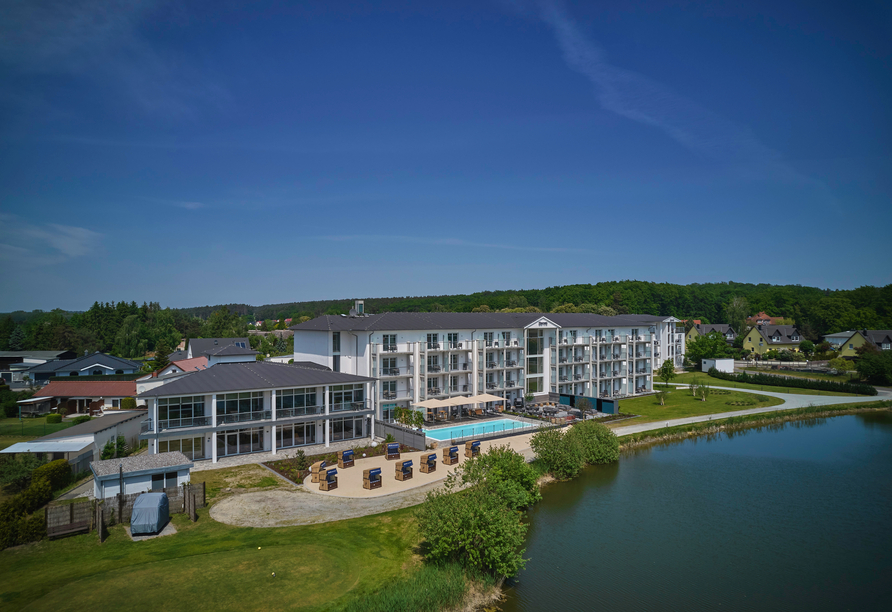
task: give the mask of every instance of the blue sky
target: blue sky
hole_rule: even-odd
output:
[[[346,3],[210,2],[12,0],[0,8],[0,309],[84,309],[97,300],[157,301],[175,307],[234,302],[258,304],[316,299],[453,293],[630,279],[685,283],[726,281],[786,283],[842,288],[892,283],[892,119],[892,8],[882,2],[596,2],[519,1]]]

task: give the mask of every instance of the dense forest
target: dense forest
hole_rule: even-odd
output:
[[[745,299],[752,315],[762,310],[770,315],[792,319],[806,337],[817,342],[823,334],[852,329],[892,329],[892,285],[881,287],[867,286],[852,290],[830,290],[794,285],[723,283],[681,285],[635,281],[619,281],[554,287],[542,289],[484,292],[462,295],[374,298],[364,298],[366,311],[370,313],[393,311],[423,312],[434,311],[510,310],[655,314],[702,320],[707,323],[726,323],[726,306],[736,297]],[[352,299],[340,300],[308,301],[260,306],[235,304],[176,309],[162,308],[156,303],[138,305],[134,302],[96,303],[86,312],[50,311],[16,312],[0,316],[0,350],[46,350],[50,349],[99,350],[127,357],[138,357],[153,351],[157,345],[175,346],[183,338],[244,336],[251,321],[292,318],[295,322],[320,315],[346,313],[353,305]]]

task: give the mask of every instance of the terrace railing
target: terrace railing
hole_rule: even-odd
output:
[[[267,420],[272,419],[272,413],[269,409],[263,411],[241,412],[237,413],[221,414],[217,414],[217,425],[239,423]]]

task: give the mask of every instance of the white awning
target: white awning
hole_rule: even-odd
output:
[[[53,399],[50,397],[34,397],[29,399],[23,400],[16,402],[19,404],[28,404],[37,403]]]
[[[0,450],[0,453],[43,453],[66,452],[78,452],[83,450],[93,444],[93,436],[80,436],[76,437],[44,440],[38,440],[16,443],[4,449]]]

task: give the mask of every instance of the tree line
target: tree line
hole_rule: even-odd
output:
[[[731,282],[683,285],[626,280],[525,290],[491,291],[454,295],[365,298],[366,312],[525,312],[593,312],[601,314],[648,314],[739,325],[743,316],[760,312],[794,321],[804,337],[817,344],[824,334],[857,329],[892,329],[892,285],[881,287],[866,286],[851,290],[833,290],[797,285],[752,284]],[[137,357],[153,351],[161,340],[173,347],[183,338],[244,336],[253,321],[291,318],[295,323],[324,314],[346,314],[353,305],[353,299],[297,302],[259,306],[235,304],[189,308],[163,308],[157,303],[114,302],[96,303],[86,312],[49,311],[16,312],[0,316],[0,350],[99,350],[127,357]],[[728,308],[738,298],[744,309]]]

